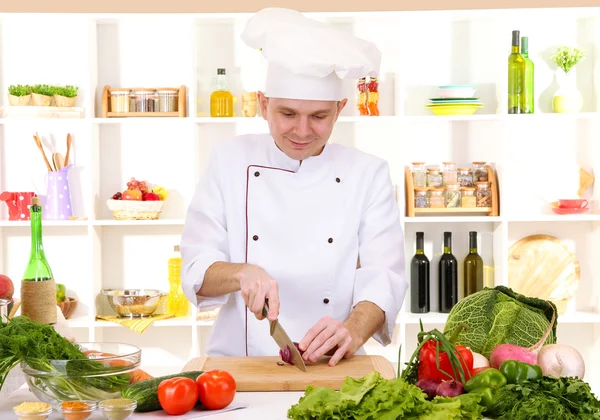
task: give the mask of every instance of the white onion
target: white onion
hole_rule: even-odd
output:
[[[473,356],[473,368],[485,367],[489,367],[490,365],[488,359],[484,356],[478,353],[474,352],[472,352]]]
[[[576,377],[583,380],[585,372],[585,363],[580,353],[574,348],[570,346],[561,344],[550,344],[542,347],[538,355],[538,364],[541,368],[544,376],[565,377]]]

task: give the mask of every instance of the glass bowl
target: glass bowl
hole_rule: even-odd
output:
[[[65,420],[86,420],[92,415],[93,411],[97,408],[97,403],[94,401],[82,400],[72,401],[87,404],[88,408],[79,409],[65,408],[64,404],[68,402],[61,402],[57,404],[56,409],[59,413],[61,413]]]
[[[18,409],[19,405],[12,408],[15,415],[18,420],[43,420],[47,419],[50,414],[51,414],[53,410],[51,406],[44,412],[34,413],[30,413]]]
[[[29,388],[38,399],[53,406],[57,406],[64,401],[84,400],[94,402],[120,397],[121,390],[130,383],[130,373],[138,369],[141,361],[141,351],[139,347],[122,343],[76,343],[88,358],[73,360],[32,360],[21,363],[21,368],[26,377]]]
[[[126,420],[130,418],[133,414],[137,406],[137,401],[132,399],[122,398],[114,398],[116,399],[106,400],[99,403],[99,406],[105,418],[109,420]]]

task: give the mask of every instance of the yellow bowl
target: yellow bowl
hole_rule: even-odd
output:
[[[483,106],[482,104],[451,104],[443,105],[433,104],[429,104],[425,106],[430,109],[434,114],[439,116],[458,115],[473,115],[477,110]]]

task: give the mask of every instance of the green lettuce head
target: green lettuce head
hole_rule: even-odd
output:
[[[445,325],[444,334],[448,337],[457,336],[455,344],[467,346],[473,351],[481,354],[489,359],[491,353],[495,346],[501,344],[512,344],[524,347],[531,347],[541,339],[550,326],[552,316],[557,310],[554,303],[541,299],[528,297],[519,294],[504,286],[497,286],[493,288],[486,288],[459,301],[452,309]],[[548,337],[544,344],[551,344],[556,343],[556,332],[557,322],[555,321]]]

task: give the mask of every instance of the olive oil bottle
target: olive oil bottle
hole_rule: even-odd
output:
[[[452,232],[444,232],[444,252],[440,258],[438,270],[439,310],[442,313],[449,313],[453,306],[457,303],[458,299],[457,261],[452,252]]]
[[[521,37],[521,54],[525,61],[524,78],[524,85],[523,92],[521,96],[521,103],[522,113],[529,114],[534,114],[534,62],[529,58],[528,37]]]
[[[484,286],[483,271],[484,266],[482,257],[478,254],[477,245],[477,232],[471,231],[469,234],[469,254],[465,257],[463,266],[464,282],[464,298],[483,289]]]
[[[234,115],[233,94],[228,90],[228,86],[226,76],[226,69],[222,68],[217,69],[217,74],[215,86],[215,90],[211,93],[210,102],[210,111],[211,117],[233,117]]]
[[[518,114],[523,113],[522,108],[522,96],[524,87],[525,67],[525,61],[520,52],[520,31],[514,30],[512,33],[512,42],[511,53],[508,58],[508,114]]]
[[[430,262],[424,252],[424,232],[416,232],[416,252],[411,261],[410,271],[411,281],[410,287],[411,291],[411,313],[428,313],[430,309]]]

